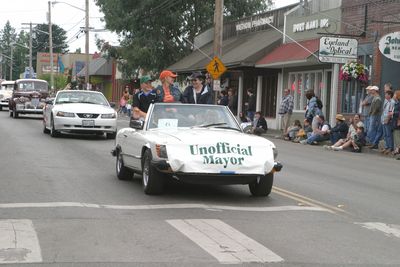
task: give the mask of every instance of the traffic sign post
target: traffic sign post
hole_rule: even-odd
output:
[[[206,67],[207,70],[213,78],[215,80],[216,80],[227,70],[226,68],[219,58],[215,56]]]

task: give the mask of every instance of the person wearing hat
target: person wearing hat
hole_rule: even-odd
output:
[[[382,100],[379,94],[379,87],[375,86],[371,86],[370,90],[373,97],[369,113],[369,122],[367,135],[367,139],[370,144],[371,149],[372,148],[377,148],[378,144],[374,142],[377,137],[381,138],[380,137],[378,133],[381,132],[382,127],[380,122],[380,118],[382,113]]]
[[[369,117],[369,113],[371,105],[373,98],[373,96],[371,92],[371,87],[372,87],[371,85],[366,87],[366,94],[361,104],[362,108],[362,113],[363,119],[365,123],[365,131],[368,132]]]
[[[187,86],[184,91],[183,94],[183,103],[198,104],[213,104],[213,98],[211,89],[205,84],[205,76],[200,72],[193,72],[189,78],[191,83],[191,85]]]
[[[337,114],[336,117],[336,124],[332,129],[328,130],[329,135],[330,133],[330,138],[331,144],[335,144],[339,139],[345,139],[348,133],[349,128],[346,122],[346,121],[345,117],[341,114]]]
[[[157,102],[158,98],[156,93],[153,89],[152,84],[151,84],[153,80],[150,76],[142,76],[140,79],[140,83],[141,91],[140,91],[134,95],[133,100],[132,106],[133,108],[133,118],[136,119],[145,118],[150,104]]]
[[[331,146],[324,146],[325,149],[335,150],[336,151],[340,151],[346,148],[348,148],[352,147],[352,152],[356,152],[360,153],[361,152],[361,148],[365,145],[366,141],[365,138],[364,125],[362,122],[358,122],[356,126],[356,133],[351,138],[343,139],[338,140],[336,143]]]
[[[157,87],[156,89],[156,93],[158,97],[158,102],[165,102],[169,103],[176,102],[181,102],[182,100],[182,94],[178,87],[174,87],[174,81],[177,76],[176,74],[169,70],[163,70],[160,74],[159,78],[162,84]]]

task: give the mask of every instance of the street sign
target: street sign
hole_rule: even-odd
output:
[[[379,42],[379,49],[384,56],[394,61],[400,62],[400,32],[393,32],[388,34],[387,34],[382,37]]]
[[[358,41],[355,39],[342,38],[334,37],[320,37],[319,54],[319,61],[327,63],[347,63],[350,61],[356,60],[357,58]]]
[[[213,78],[215,80],[219,78],[227,69],[226,68],[219,58],[216,56],[215,56],[206,67],[207,70]]]

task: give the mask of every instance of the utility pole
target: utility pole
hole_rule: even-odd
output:
[[[11,49],[10,58],[10,79],[8,80],[12,81],[13,79],[12,75],[13,71],[13,44],[10,44],[10,51]]]
[[[223,23],[223,14],[224,0],[215,0],[214,22],[214,34],[213,51],[214,57],[216,56],[220,59],[222,55]],[[215,105],[217,102],[218,91],[215,91],[214,98]]]
[[[54,73],[53,69],[54,67],[53,50],[52,31],[51,11],[51,1],[48,1],[48,12],[49,32],[49,43],[50,61],[50,87],[53,91],[54,89]]]
[[[85,0],[85,28],[86,40],[85,44],[86,62],[86,73],[85,77],[86,87],[87,91],[89,88],[89,0]]]
[[[30,21],[29,26],[30,24],[30,30],[29,47],[29,70],[31,80],[33,78],[32,67],[32,24]]]

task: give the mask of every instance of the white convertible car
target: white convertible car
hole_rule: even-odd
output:
[[[236,119],[227,107],[216,105],[177,104],[157,103],[150,106],[145,120],[130,120],[130,127],[119,130],[117,134],[115,148],[111,151],[116,158],[116,174],[119,179],[130,179],[134,172],[142,174],[144,193],[149,194],[162,194],[165,177],[170,176],[184,182],[202,184],[248,184],[252,195],[257,196],[268,196],[272,190],[274,172],[281,171],[282,165],[276,161],[277,153],[275,145],[270,141],[262,137],[244,134]]]
[[[106,134],[108,139],[115,139],[117,128],[117,113],[110,105],[106,98],[101,92],[81,90],[64,90],[58,92],[54,100],[46,101],[46,105],[44,109],[43,130],[44,133],[49,133],[53,137],[57,137],[61,132],[80,133]]]

